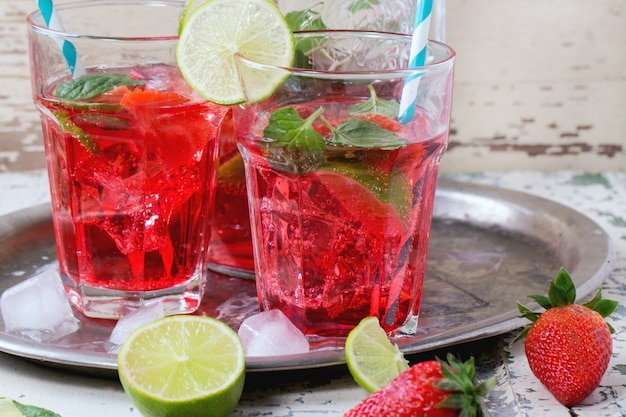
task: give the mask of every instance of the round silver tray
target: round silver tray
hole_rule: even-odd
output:
[[[609,236],[591,219],[566,206],[524,193],[442,179],[438,186],[418,328],[416,335],[395,337],[395,341],[406,354],[416,353],[501,334],[523,326],[526,321],[518,318],[516,301],[532,306],[526,295],[546,292],[548,283],[563,265],[575,280],[579,298],[585,299],[598,288],[611,271],[614,249]],[[40,343],[6,332],[0,317],[0,351],[51,366],[102,376],[117,374],[116,355],[107,352],[107,341],[115,322],[88,318],[76,313],[83,325],[78,332],[51,343]],[[41,205],[0,217],[0,293],[12,286],[47,268],[56,268],[56,251],[49,205]],[[210,272],[207,293],[198,314],[218,317],[236,330],[244,318],[256,311],[256,289],[253,281]],[[345,362],[341,344],[318,345],[307,354],[247,358],[247,371],[287,370],[335,365]]]

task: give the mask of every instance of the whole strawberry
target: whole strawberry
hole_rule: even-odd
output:
[[[344,417],[386,416],[391,417],[417,416],[440,417],[470,417],[480,415],[479,397],[483,396],[495,386],[495,376],[481,383],[475,383],[475,369],[473,357],[463,363],[449,353],[446,362],[439,359],[415,364],[397,377],[384,387],[372,394],[362,402],[348,412]]]
[[[548,297],[535,295],[529,296],[547,311],[541,313],[535,313],[518,303],[518,308],[521,314],[534,323],[526,327],[514,341],[526,336],[525,350],[530,368],[535,376],[540,380],[559,402],[566,406],[577,405],[594,391],[607,369],[612,352],[612,338],[613,328],[603,320],[617,308],[617,301],[602,299],[600,289],[592,300],[581,305],[575,304],[576,290],[570,275],[565,269],[561,268],[554,281],[550,282]]]

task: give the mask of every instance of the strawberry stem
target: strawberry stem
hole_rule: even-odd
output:
[[[441,372],[444,377],[440,380],[436,381],[433,385],[442,390],[452,393],[441,402],[434,407],[439,408],[446,408],[461,409],[460,416],[467,417],[474,417],[481,414],[480,403],[479,399],[484,396],[493,389],[496,383],[495,376],[479,383],[476,380],[476,371],[473,357],[463,363],[448,352],[446,361],[436,358],[440,365]]]

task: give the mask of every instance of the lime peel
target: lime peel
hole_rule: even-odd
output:
[[[356,382],[363,388],[371,393],[376,391],[387,385],[393,379],[409,368],[409,364],[397,346],[391,342],[376,317],[371,316],[363,319],[349,334],[346,340],[345,347],[346,362],[350,372]]]

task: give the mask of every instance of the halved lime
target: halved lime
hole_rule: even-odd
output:
[[[124,389],[140,412],[146,417],[169,416],[175,417],[228,416],[238,403],[243,389],[245,374],[245,357],[243,345],[238,335],[225,323],[209,317],[179,315],[167,317],[142,326],[132,332],[120,349],[118,356],[118,373]]]
[[[381,327],[377,318],[372,316],[364,318],[348,335],[345,345],[345,355],[348,368],[353,377],[358,384],[369,392],[374,392],[385,386],[393,379],[409,368],[408,362],[400,351],[397,345],[392,344],[387,335]]]
[[[281,85],[289,73],[282,69],[242,64],[242,59],[252,62],[286,68],[292,64],[294,56],[294,38],[282,14],[270,0],[209,0],[190,13],[183,26],[177,48],[177,62],[183,76],[194,90],[207,100],[224,105],[259,102],[268,97]]]

